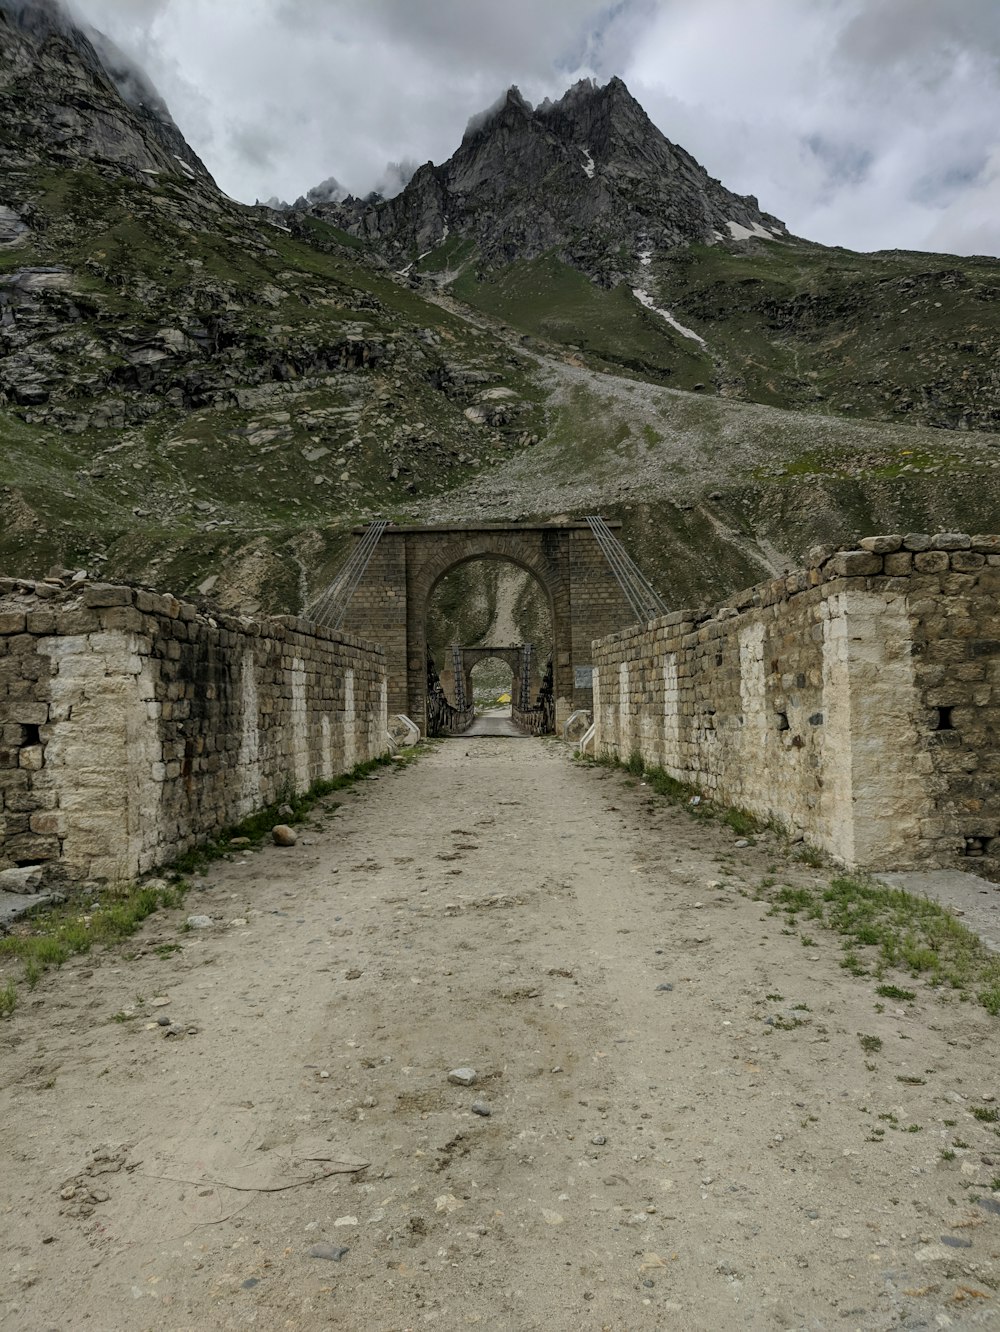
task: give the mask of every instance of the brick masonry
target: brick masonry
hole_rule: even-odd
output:
[[[807,569],[742,592],[711,611],[681,611],[604,638],[594,644],[597,751],[626,759],[633,751],[716,800],[773,819],[848,866],[864,868],[965,867],[1000,875],[1000,536],[941,533],[866,538],[855,551],[812,551]]]
[[[261,621],[199,612],[194,605],[133,587],[98,584],[65,587],[0,580],[0,869],[31,862],[57,866],[73,879],[123,880],[161,865],[256,810],[386,751],[387,687],[383,649],[292,616]]]
[[[345,626],[382,644],[386,650],[390,712],[407,714],[426,732],[426,627],[428,602],[439,581],[459,565],[478,559],[500,559],[517,565],[538,580],[548,597],[551,614],[556,727],[577,708],[591,708],[590,651],[593,639],[628,624],[634,616],[588,525],[575,523],[483,525],[463,525],[419,528],[391,527],[383,534],[348,609]],[[538,657],[544,661],[550,645],[536,644]]]

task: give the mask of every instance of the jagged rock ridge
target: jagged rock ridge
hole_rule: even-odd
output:
[[[323,215],[399,257],[424,253],[454,235],[474,240],[486,264],[532,258],[558,247],[569,261],[596,276],[610,277],[615,268],[630,270],[638,253],[699,241],[788,234],[782,221],[761,211],[754,197],[736,195],[714,180],[688,152],[669,141],[653,124],[619,77],[600,87],[590,81],[579,82],[560,99],[532,108],[513,86],[497,106],[471,122],[457,152],[443,164],[425,163],[395,199],[360,201],[352,198],[322,207]]]

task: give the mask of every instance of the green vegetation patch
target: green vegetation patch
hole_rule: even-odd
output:
[[[182,880],[167,888],[133,884],[116,891],[101,904],[89,910],[82,910],[79,901],[60,904],[34,916],[18,932],[0,939],[0,959],[13,958],[23,962],[23,978],[29,989],[33,989],[43,974],[52,967],[59,967],[72,956],[89,953],[96,944],[114,945],[131,936],[146,918],[158,910],[180,907],[188,887]],[[9,1015],[16,1005],[16,992],[13,981],[9,981],[0,993],[0,1016]]]
[[[694,342],[676,332],[663,317],[643,306],[624,283],[612,288],[599,287],[585,275],[561,262],[552,251],[534,260],[521,261],[479,277],[468,268],[450,288],[456,296],[527,333],[579,351],[609,367],[635,372],[647,379],[680,388],[704,387],[712,382],[712,359]]]
[[[858,876],[841,875],[825,885],[778,889],[773,896],[772,914],[783,913],[790,924],[795,924],[799,915],[843,936],[844,956],[840,965],[853,974],[882,976],[889,969],[905,972],[935,987],[957,991],[963,999],[974,996],[991,1015],[1000,1015],[1000,959],[989,952],[978,938],[939,904]],[[877,986],[879,995],[898,1000],[914,1000],[916,992],[890,983]]]

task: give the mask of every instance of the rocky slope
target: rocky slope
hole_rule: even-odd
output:
[[[651,127],[621,84],[574,89],[557,104],[532,110],[513,95],[468,134],[451,164],[431,172],[449,212],[435,214],[423,183],[375,211],[356,201],[334,226],[328,204],[306,213],[244,207],[222,196],[149,85],[97,36],[77,30],[54,4],[0,0],[0,563],[6,573],[41,576],[53,562],[211,596],[229,607],[284,609],[304,605],[335,569],[353,523],[373,518],[482,521],[599,512],[624,520],[626,539],[674,602],[714,599],[801,555],[820,535],[840,543],[868,530],[996,526],[995,435],[996,411],[994,290],[1000,290],[1000,264],[929,256],[856,256],[792,240],[778,222],[723,189]],[[451,234],[408,270],[398,259],[422,245],[420,198]],[[489,580],[449,598],[490,606]],[[526,634],[539,607],[519,599]],[[886,416],[892,424],[852,422],[850,416]]]

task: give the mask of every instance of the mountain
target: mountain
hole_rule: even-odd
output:
[[[178,169],[214,188],[210,174],[176,127],[166,107],[147,79],[104,34],[78,26],[56,0],[0,0],[0,46],[4,56],[0,69],[0,122],[4,127],[0,150],[0,169],[17,169],[29,163],[70,165],[84,160],[151,174]]]
[[[534,110],[513,86],[493,109],[472,120],[456,153],[442,165],[424,164],[396,197],[359,210],[354,199],[327,211],[354,232],[378,243],[383,253],[401,261],[437,247],[450,237],[473,241],[487,265],[534,258],[552,249],[564,251],[570,263],[605,283],[615,283],[643,252],[740,235],[781,236],[787,234],[782,222],[760,211],[756,199],[734,195],[715,180],[687,152],[666,140],[618,77],[602,86],[583,80],[554,103],[547,101]]]
[[[450,163],[420,170],[393,200],[337,200],[339,188],[305,208],[246,207],[223,196],[143,75],[101,37],[73,23],[53,0],[0,0],[0,570],[38,578],[53,564],[138,580],[247,611],[299,609],[324,585],[344,554],[352,525],[380,516],[407,522],[505,521],[599,512],[622,521],[628,546],[673,605],[696,604],[783,570],[813,545],[883,530],[992,529],[998,500],[997,260],[907,254],[857,255],[796,239],[752,201],[729,193],[653,127],[621,83],[577,86],[557,103],[532,109],[515,93],[470,127]],[[483,623],[539,623],[532,597],[467,568],[445,599],[453,630],[439,617],[442,642],[487,634]]]

